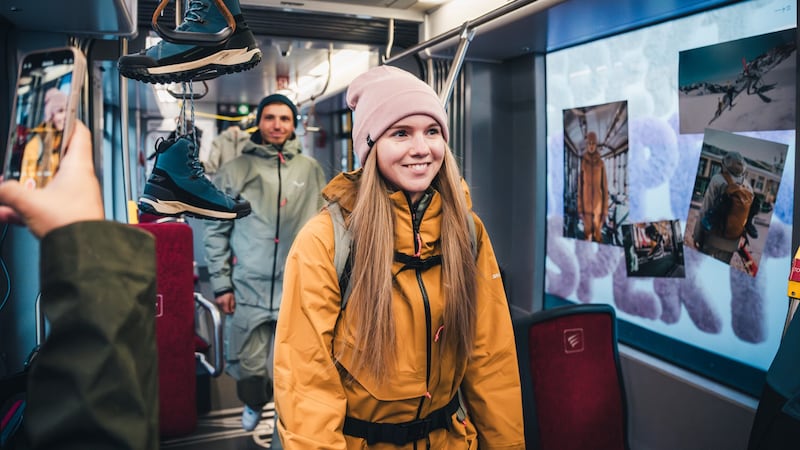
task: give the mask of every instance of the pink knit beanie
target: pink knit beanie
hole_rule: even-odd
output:
[[[51,121],[56,112],[60,109],[66,109],[68,99],[66,94],[57,88],[50,88],[45,92],[44,109],[44,115],[45,121]]]
[[[449,136],[447,115],[439,97],[429,85],[407,71],[391,66],[384,65],[373,68],[357,77],[349,86],[346,96],[347,105],[354,111],[353,135],[354,151],[362,165],[366,159],[372,146],[391,125],[408,116],[419,114],[427,115],[437,121],[441,128],[444,140],[448,142]]]

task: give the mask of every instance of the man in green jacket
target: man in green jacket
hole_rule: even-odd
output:
[[[297,122],[297,108],[289,98],[279,94],[264,97],[257,109],[258,128],[244,145],[241,155],[223,164],[216,173],[213,183],[233,197],[240,196],[251,204],[253,214],[233,221],[207,221],[205,229],[205,248],[211,282],[216,302],[227,316],[225,322],[225,342],[226,372],[236,380],[238,398],[244,403],[242,424],[245,431],[252,431],[259,422],[263,406],[272,399],[272,353],[274,332],[283,289],[283,273],[286,257],[299,230],[323,205],[321,191],[325,183],[323,170],[316,160],[301,153],[301,144],[295,133]]]
[[[25,224],[40,241],[41,305],[50,325],[50,333],[33,362],[29,371],[24,423],[25,433],[14,440],[20,448],[44,449],[151,450],[158,449],[158,377],[155,336],[154,302],[156,295],[155,245],[153,236],[132,226],[105,220],[99,184],[94,173],[90,132],[83,124],[78,123],[58,172],[46,188],[34,190],[24,188],[16,181],[3,182],[0,187],[0,221]]]

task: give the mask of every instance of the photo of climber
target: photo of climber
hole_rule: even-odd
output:
[[[793,129],[795,125],[796,57],[796,28],[679,52],[679,101],[680,133],[702,133],[705,126],[732,132],[784,129]]]

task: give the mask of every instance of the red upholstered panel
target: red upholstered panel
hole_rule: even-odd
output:
[[[615,359],[615,342],[613,338],[613,318],[608,314],[571,314],[534,324],[529,329],[529,357],[542,449],[553,450],[624,450],[623,399]]]
[[[162,436],[172,437],[190,434],[197,426],[196,396],[194,304],[194,282],[192,229],[187,223],[144,223],[137,226],[155,235],[156,242],[157,262],[157,283],[156,326],[159,372],[160,428]]]

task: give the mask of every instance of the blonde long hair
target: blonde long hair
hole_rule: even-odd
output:
[[[377,165],[377,148],[371,151],[365,162],[355,206],[349,220],[354,242],[351,282],[353,287],[348,306],[350,316],[355,322],[354,370],[364,369],[378,380],[386,381],[394,370],[397,351],[396,329],[392,309],[392,290],[394,279],[392,268],[394,257],[394,217],[388,193],[389,187],[379,172]],[[447,146],[442,167],[431,185],[442,196],[443,214],[441,240],[442,256],[442,280],[444,287],[444,334],[443,345],[453,350],[459,359],[468,358],[473,349],[476,318],[476,265],[467,220],[473,220],[465,195],[458,166],[451,150]]]

